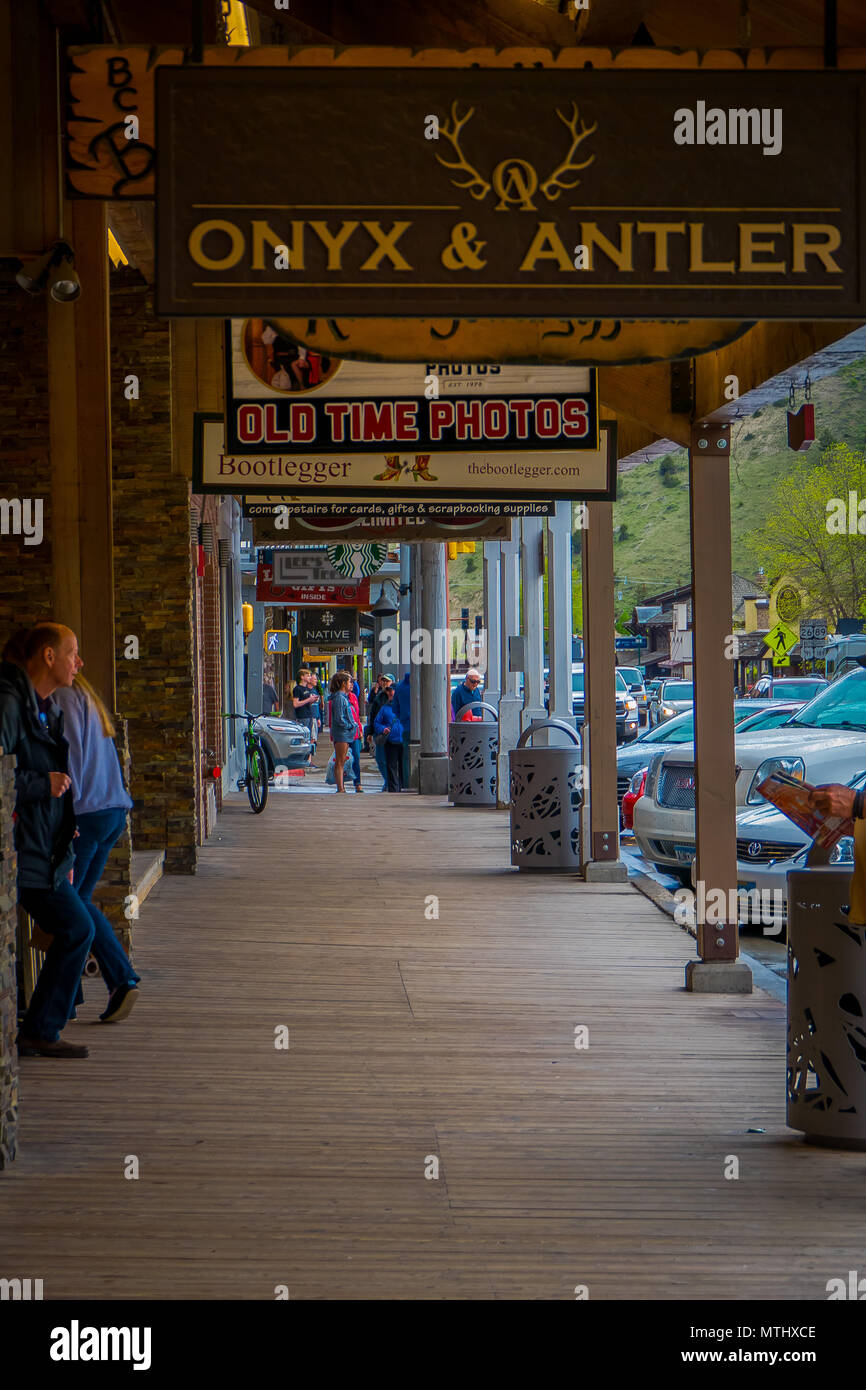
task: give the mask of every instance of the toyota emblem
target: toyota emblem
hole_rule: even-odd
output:
[[[760,855],[762,848],[761,842],[750,842],[747,849],[748,857],[757,857]]]

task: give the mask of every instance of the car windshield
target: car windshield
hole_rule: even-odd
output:
[[[777,709],[769,708],[758,713],[747,717],[741,726],[741,732],[748,732],[759,729],[772,728],[785,724],[791,717],[793,712],[789,709]]]
[[[789,725],[810,728],[830,728],[866,730],[866,671],[859,670],[849,674],[836,683],[822,690],[789,721]]]
[[[796,701],[800,700],[807,701],[813,698],[825,686],[822,681],[809,681],[799,682],[792,680],[782,683],[776,683],[773,688],[773,694],[776,699]]]
[[[643,683],[640,671],[636,668],[630,668],[622,667],[617,670],[623,677],[626,683],[630,686],[639,685]]]
[[[675,745],[691,743],[694,737],[694,710],[689,710],[640,735],[636,742],[659,744],[669,743]],[[737,728],[746,720],[756,718],[752,710],[734,706],[734,723]],[[782,717],[788,718],[787,714]]]
[[[584,694],[584,672],[572,672],[572,689],[575,694]],[[616,680],[615,687],[618,692],[628,693],[628,687],[620,674],[619,670],[615,670]]]
[[[689,682],[676,682],[672,681],[665,683],[663,691],[663,699],[666,701],[683,701],[687,700],[692,701],[694,698],[693,683]]]

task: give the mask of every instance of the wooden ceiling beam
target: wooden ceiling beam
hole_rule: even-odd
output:
[[[248,5],[270,21],[276,17],[286,31],[297,25],[333,43],[398,46],[497,47],[524,46],[564,47],[576,44],[576,26],[568,16],[534,0],[437,0],[436,5],[419,5],[416,0],[385,0],[375,5],[359,5],[356,0],[291,0],[289,11],[274,11],[273,0],[247,0]]]

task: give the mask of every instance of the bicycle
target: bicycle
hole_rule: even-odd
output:
[[[253,728],[257,716],[245,711],[243,715],[225,714],[221,717],[228,719],[243,719],[247,721],[247,728],[244,733],[245,759],[245,775],[239,778],[237,784],[239,790],[246,789],[253,814],[260,814],[265,808],[268,797],[269,776],[267,758],[259,735]]]

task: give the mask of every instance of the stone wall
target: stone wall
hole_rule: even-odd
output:
[[[199,772],[194,746],[192,600],[189,543],[190,484],[186,476],[172,472],[170,399],[171,361],[169,325],[153,316],[152,292],[136,271],[111,275],[112,418],[117,666],[117,706],[127,720],[131,758],[132,838],[136,850],[166,848],[165,872],[196,871],[195,780]],[[130,373],[139,377],[139,400],[126,400],[123,383]],[[131,638],[138,639],[138,657],[127,656]]]
[[[13,845],[13,827],[12,818],[15,802],[14,771],[15,761],[12,756],[0,756],[0,1171],[14,1159],[17,1150],[18,1110],[18,1071],[16,1041],[17,1029],[16,938],[17,913],[16,857]]]

